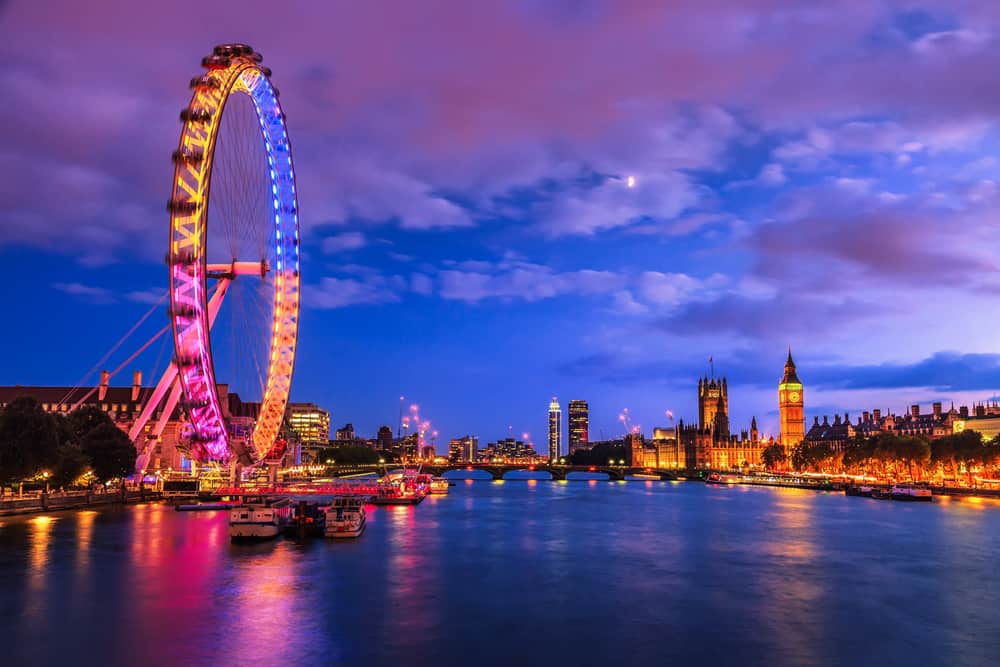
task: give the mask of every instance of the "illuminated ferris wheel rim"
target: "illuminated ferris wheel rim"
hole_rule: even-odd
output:
[[[175,169],[170,202],[170,242],[168,258],[170,273],[170,314],[182,404],[190,422],[189,442],[195,459],[226,461],[232,453],[245,464],[264,459],[279,435],[294,369],[299,307],[299,235],[294,172],[284,116],[269,78],[270,70],[260,64],[262,57],[245,44],[219,45],[202,63],[208,72],[191,80],[192,96],[189,106],[180,113],[183,124],[178,150],[174,154]],[[266,154],[273,209],[273,265],[265,261],[236,261],[228,265],[209,265],[207,259],[210,187],[219,129],[228,100],[235,94],[245,94],[252,100]],[[216,386],[214,361],[209,331],[230,283],[239,276],[253,274],[274,276],[273,318],[267,374],[260,410],[248,443],[231,438]],[[218,282],[214,293],[210,294],[209,277]]]

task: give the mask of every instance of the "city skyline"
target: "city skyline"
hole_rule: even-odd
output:
[[[291,401],[316,403],[367,434],[394,423],[400,393],[418,403],[442,433],[500,437],[508,424],[542,442],[547,426],[540,405],[552,395],[589,399],[591,438],[616,432],[623,406],[646,431],[666,424],[665,411],[693,417],[692,381],[707,373],[709,356],[735,396],[731,422],[745,425],[755,415],[765,435],[779,431],[774,388],[787,345],[792,345],[807,392],[806,417],[879,408],[900,412],[913,403],[969,404],[992,397],[1000,383],[1000,362],[990,324],[997,283],[997,129],[985,83],[998,54],[992,3],[928,3],[906,10],[835,3],[806,12],[789,2],[784,13],[723,11],[684,2],[660,9],[593,2],[558,6],[467,7],[459,2],[433,20],[423,8],[394,7],[398,23],[385,24],[379,8],[343,7],[336,16],[291,16],[298,33],[279,36],[248,17],[228,17],[227,32],[183,22],[193,6],[113,8],[5,3],[0,11],[8,90],[16,100],[5,162],[13,184],[2,200],[0,255],[12,275],[32,275],[33,282],[11,281],[0,293],[31,326],[4,328],[0,340],[11,351],[0,384],[71,386],[80,380],[167,288],[163,260],[164,205],[178,126],[192,54],[227,38],[252,42],[282,74],[282,92],[300,177],[303,242],[302,324]],[[167,355],[156,345],[134,364],[151,379]],[[382,34],[390,67],[355,35]],[[477,44],[517,44],[525,60],[506,58]],[[581,70],[591,74],[578,89],[561,85]],[[133,57],[144,48],[164,55],[151,64]],[[164,324],[161,307],[146,323],[153,332]],[[816,77],[814,53],[823,53],[823,76]],[[113,381],[127,385],[130,365]]]

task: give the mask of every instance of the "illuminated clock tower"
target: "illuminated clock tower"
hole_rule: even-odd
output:
[[[780,420],[780,442],[785,447],[791,447],[797,445],[805,438],[805,424],[803,394],[803,387],[796,373],[796,368],[789,348],[787,360],[784,369],[784,375],[778,389]]]

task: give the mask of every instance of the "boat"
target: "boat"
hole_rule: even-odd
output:
[[[848,485],[844,487],[845,495],[849,496],[864,497],[873,498],[873,492],[877,489],[870,485]]]
[[[740,481],[739,477],[735,475],[715,473],[710,473],[705,479],[705,483],[710,484],[735,484]]]
[[[449,488],[450,484],[448,480],[442,477],[433,477],[430,481],[430,494],[435,495],[447,495],[449,492]]]
[[[323,537],[325,533],[326,507],[317,502],[310,502],[302,500],[296,506],[293,514],[289,522],[283,531],[286,536],[297,537]]]
[[[252,539],[273,539],[287,526],[292,517],[294,507],[291,499],[283,498],[255,500],[235,506],[230,510],[229,530],[231,540]]]
[[[325,509],[325,524],[324,533],[326,538],[356,538],[364,531],[366,524],[366,513],[364,507],[364,501],[361,497],[350,496],[334,497],[329,505]]]
[[[420,503],[429,492],[429,476],[412,474],[397,471],[387,474],[377,482],[377,495],[371,497],[370,502],[375,505],[415,505]],[[426,481],[421,477],[428,477]]]
[[[908,502],[918,501],[927,502],[933,501],[933,495],[931,489],[924,484],[916,483],[900,483],[888,488],[873,488],[871,496],[872,498],[884,500],[894,500]]]
[[[906,501],[915,501],[930,502],[934,499],[932,491],[926,484],[916,483],[901,483],[893,486],[890,491],[890,495],[893,500]]]

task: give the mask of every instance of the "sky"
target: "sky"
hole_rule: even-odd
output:
[[[316,402],[366,436],[397,421],[401,395],[446,439],[470,433],[485,441],[525,432],[542,449],[549,399],[590,401],[592,438],[620,436],[623,407],[647,433],[675,417],[696,421],[696,380],[713,370],[728,377],[732,426],[745,429],[754,415],[765,433],[777,432],[777,383],[790,345],[804,385],[807,420],[819,415],[988,399],[1000,385],[997,337],[1000,102],[1000,5],[992,0],[893,2],[511,0],[505,3],[435,2],[299,3],[133,3],[0,1],[0,82],[7,98],[0,162],[0,258],[8,270],[0,295],[7,307],[0,384],[72,384],[95,381],[88,371],[120,364],[167,319],[159,297],[166,292],[167,199],[188,81],[215,43],[246,41],[263,54],[287,115],[301,208],[303,305],[292,400]],[[160,340],[119,372],[113,382],[129,383],[135,367],[151,382],[171,353]],[[105,361],[104,356],[147,311],[152,315]]]

